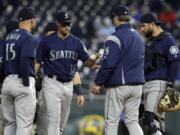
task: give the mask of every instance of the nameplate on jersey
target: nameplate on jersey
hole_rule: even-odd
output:
[[[6,40],[18,40],[20,38],[20,34],[9,34],[6,38]]]

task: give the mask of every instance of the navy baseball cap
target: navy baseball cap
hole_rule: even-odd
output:
[[[45,29],[45,33],[47,33],[49,31],[58,31],[58,28],[56,22],[49,22],[46,27]]]
[[[59,11],[57,14],[57,21],[60,23],[71,23],[72,21],[72,17],[70,13],[66,11]]]
[[[125,15],[129,15],[129,9],[125,6],[121,5],[117,5],[119,6],[114,7],[111,12],[111,17],[113,18],[115,16]]]
[[[18,20],[21,21],[29,20],[35,18],[36,18],[35,13],[33,8],[30,8],[26,7],[22,9],[19,11],[18,18]]]
[[[19,21],[17,20],[11,20],[7,22],[6,25],[6,34],[8,34],[12,31],[19,28]]]
[[[155,14],[151,13],[146,13],[148,14],[145,14],[141,17],[140,22],[143,23],[150,23],[154,22],[154,23],[159,25],[163,23],[164,22],[159,21],[157,16]]]

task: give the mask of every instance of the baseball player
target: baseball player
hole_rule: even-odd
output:
[[[3,60],[3,52],[5,44],[5,41],[4,40],[0,40],[0,83],[2,83],[4,79],[2,64]],[[11,31],[19,28],[19,24],[18,20],[9,20],[6,24],[6,34],[4,35],[8,35]]]
[[[4,40],[0,40],[0,90],[2,87],[2,83],[4,79],[3,70],[3,54],[5,43],[5,41]],[[16,29],[19,28],[19,22],[16,20],[9,20],[6,25],[6,35],[8,35],[11,31]],[[2,105],[0,105],[0,134],[2,134],[4,128],[4,124],[3,120],[4,122],[2,110]]]
[[[105,102],[105,117],[106,121],[105,130],[105,135],[117,135],[118,130],[118,126],[120,118],[120,115],[123,110],[125,116],[124,120],[127,127],[130,135],[143,135],[142,130],[138,123],[139,107],[141,99],[142,89],[142,85],[144,82],[144,73],[143,69],[144,61],[144,47],[143,42],[139,34],[136,30],[132,28],[131,24],[129,23],[131,18],[130,17],[129,12],[127,7],[120,5],[113,8],[112,13],[112,18],[113,22],[116,27],[116,32],[107,37],[105,44],[105,50],[103,55],[103,59],[100,70],[98,72],[96,77],[95,82],[91,87],[91,91],[96,94],[101,94],[101,87],[104,86],[107,90]]]
[[[44,100],[41,89],[42,87],[42,78],[40,77],[43,77],[43,65],[41,65],[41,67],[36,75],[37,76],[36,82],[36,86],[35,84],[36,88],[36,91],[39,91],[38,96],[38,106],[36,120],[36,127],[35,132],[36,130],[36,135],[46,135],[47,133],[47,122],[46,111],[45,107]],[[44,31],[44,34],[47,36],[52,34],[56,32],[57,32],[58,28],[56,22],[52,22],[48,23]],[[41,82],[37,82],[37,81],[39,81]]]
[[[3,113],[5,120],[5,124],[4,135],[30,135],[30,133],[34,117],[35,111],[36,102],[34,82],[35,82],[34,75],[35,77],[34,66],[35,51],[34,38],[30,32],[36,26],[35,15],[33,9],[29,8],[23,8],[18,15],[19,25],[19,29],[14,30],[7,35],[5,41],[4,55],[3,62],[5,78],[2,88],[2,105]]]
[[[78,59],[82,60],[86,66],[91,67],[95,64],[95,62],[98,57],[95,55],[90,59],[87,53],[87,51],[82,41],[70,33],[72,22],[72,17],[69,12],[59,11],[57,15],[58,28],[58,32],[45,37],[40,43],[37,53],[37,60],[36,69],[37,71],[42,61],[45,64],[43,65],[45,77],[43,79],[42,90],[45,101],[46,111],[47,109],[48,126],[48,130],[47,128],[48,135],[62,135],[63,130],[69,115],[72,96],[73,94],[73,80],[74,76],[77,71],[77,63]]]
[[[46,135],[47,133],[47,120],[45,107],[43,98],[42,93],[42,91],[40,91],[38,95],[38,101],[39,109],[37,111],[36,129],[36,134],[39,135]],[[77,103],[78,107],[82,107],[84,104],[84,97],[82,95],[82,90],[80,76],[78,72],[77,71],[73,80],[73,88],[75,92],[77,95]],[[46,36],[50,35],[58,31],[58,28],[56,22],[52,22],[48,23],[48,24],[45,29]]]
[[[3,53],[5,42],[2,40],[0,40],[0,89],[2,84],[2,83],[4,79],[3,70],[3,65],[2,67],[3,61]]]
[[[172,83],[178,78],[176,78],[179,73],[178,72],[180,59],[180,55],[179,50],[177,46],[176,41],[171,34],[163,30],[160,24],[163,22],[158,21],[158,19],[156,15],[151,13],[147,13],[141,17],[141,22],[140,29],[143,35],[148,39],[145,48],[145,70],[144,68],[146,82],[143,88],[144,101],[145,113],[145,121],[148,127],[148,134],[151,135],[162,135],[165,130],[164,127],[164,117],[165,113],[158,110],[158,104],[160,100],[164,94],[166,88],[167,82],[167,81]]]

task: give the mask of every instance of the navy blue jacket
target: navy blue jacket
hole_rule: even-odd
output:
[[[144,45],[142,40],[141,37],[137,31],[132,28],[131,24],[127,23],[128,24],[123,24],[119,26],[116,28],[116,32],[109,36],[107,39],[105,43],[105,50],[103,55],[103,59],[101,67],[96,77],[95,82],[98,85],[103,85],[106,87],[111,87],[119,85],[143,84],[145,82],[144,75]]]
[[[145,50],[146,50],[145,61],[145,77],[146,81],[155,80],[166,80],[172,82],[174,82],[180,75],[179,69],[180,67],[180,53],[175,40],[172,36],[172,34],[166,32],[162,32],[161,34],[156,37],[152,38],[147,42]]]

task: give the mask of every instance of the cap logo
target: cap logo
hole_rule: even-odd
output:
[[[65,13],[64,15],[65,19],[68,19],[68,13]]]
[[[127,11],[125,11],[124,14],[127,14]]]

